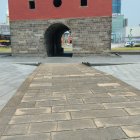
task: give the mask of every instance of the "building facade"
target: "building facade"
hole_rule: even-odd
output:
[[[121,43],[123,43],[125,40],[125,28],[127,25],[127,19],[124,18],[124,15],[121,14],[121,0],[112,0],[112,33],[111,37],[112,43],[118,43],[116,44]]]
[[[61,38],[64,32],[71,31],[72,40],[73,44],[73,56],[82,56],[89,55],[97,53],[105,53],[109,51],[111,47],[111,27],[112,5],[112,0],[95,0],[97,1],[89,0],[72,0],[70,1],[62,0],[9,0],[9,11],[10,23],[11,35],[12,51],[13,55],[43,56],[58,56],[63,54],[63,50],[61,44]]]
[[[124,42],[125,34],[125,22],[124,15],[113,15],[112,18],[112,43],[120,43]]]
[[[113,0],[112,3],[112,10],[113,14],[121,14],[121,0]]]

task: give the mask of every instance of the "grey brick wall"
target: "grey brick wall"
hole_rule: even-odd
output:
[[[48,27],[55,23],[61,23],[65,25],[69,28],[71,29],[73,41],[73,55],[76,56],[85,56],[93,54],[101,54],[109,52],[109,51],[111,47],[111,17],[97,17],[93,18],[84,18],[68,19],[64,19],[44,20],[37,20],[27,21],[29,20],[23,21],[11,21],[10,23],[11,33],[12,53],[13,55],[26,56],[47,56],[47,51],[45,44],[45,40],[44,35]]]

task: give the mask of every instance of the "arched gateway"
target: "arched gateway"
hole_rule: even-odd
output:
[[[45,1],[37,0],[9,0],[9,13],[10,18],[11,34],[12,54],[22,56],[62,56],[64,52],[62,47],[61,40],[62,34],[66,31],[71,31],[73,50],[73,56],[85,56],[94,54],[99,53],[104,53],[109,52],[111,45],[111,27],[112,5],[112,0],[95,0],[97,1],[91,0],[43,0]]]
[[[64,49],[62,47],[62,36],[65,32],[70,30],[67,26],[61,23],[57,23],[53,24],[49,27],[48,28],[45,33],[44,40],[45,38],[45,44],[47,52],[47,55],[50,56],[63,56],[64,54]]]

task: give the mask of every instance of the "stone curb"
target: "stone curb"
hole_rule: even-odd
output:
[[[21,100],[26,92],[28,88],[28,87],[32,80],[34,76],[35,76],[39,69],[39,67],[35,69],[27,78],[22,84],[19,88],[16,93],[8,102],[5,107],[1,110],[0,115],[0,137],[2,134],[6,128],[6,127],[14,113],[15,113],[17,106],[20,104]]]

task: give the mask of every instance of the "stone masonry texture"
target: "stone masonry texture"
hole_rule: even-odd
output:
[[[45,43],[45,33],[48,28],[52,25],[56,23],[60,23],[66,26],[71,30],[73,41],[73,56],[86,56],[94,54],[101,54],[108,53],[111,47],[111,17],[96,17],[92,18],[77,18],[61,19],[41,20],[30,20],[16,21],[12,21],[10,22],[11,30],[11,34],[12,54],[15,56],[47,56],[47,49]]]

